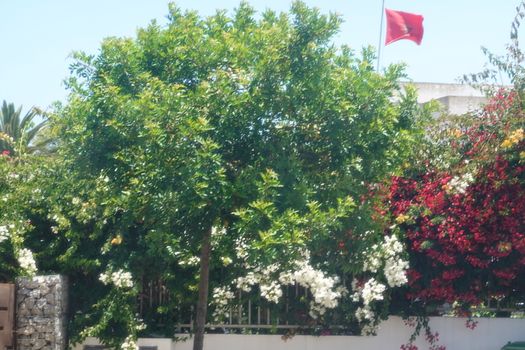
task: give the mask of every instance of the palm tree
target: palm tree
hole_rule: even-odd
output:
[[[44,114],[35,107],[31,108],[21,119],[22,106],[16,109],[13,103],[8,103],[4,100],[0,110],[0,152],[8,151],[12,155],[23,153],[32,153],[45,151],[45,147],[49,142],[49,140],[39,140],[39,142],[33,142],[38,133],[44,128],[47,123],[47,118],[34,126],[33,120],[37,116],[41,116]]]

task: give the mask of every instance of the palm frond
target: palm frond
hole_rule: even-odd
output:
[[[22,111],[22,105],[17,110],[13,103],[8,103],[4,100],[0,110],[0,132],[4,133],[13,138],[18,149],[17,152],[37,152],[41,147],[46,148],[48,143],[45,139],[40,140],[35,144],[32,143],[39,133],[45,127],[48,122],[44,113],[35,107],[32,107],[21,119]],[[41,115],[44,119],[34,127],[33,124],[34,118]],[[14,151],[13,147],[7,145],[4,141],[0,146],[11,151]]]

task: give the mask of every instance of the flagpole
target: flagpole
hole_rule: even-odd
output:
[[[377,72],[379,72],[380,66],[381,55],[382,41],[383,27],[385,8],[385,0],[382,0],[381,20],[380,25],[379,41],[378,46],[377,68]]]

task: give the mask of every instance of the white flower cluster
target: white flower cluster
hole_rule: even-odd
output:
[[[314,269],[305,258],[309,256],[308,252],[304,252],[304,258],[295,262],[296,270],[280,272],[276,281],[271,279],[280,268],[277,264],[270,265],[262,269],[256,268],[236,280],[236,284],[237,288],[245,292],[250,292],[253,286],[258,284],[260,287],[261,296],[270,302],[278,303],[282,295],[282,285],[292,285],[297,284],[305,288],[309,289],[312,294],[313,298],[310,304],[310,313],[311,317],[316,318],[323,315],[327,309],[335,308],[338,304],[338,300],[348,292],[344,286],[336,286],[339,278],[326,276],[324,272]]]
[[[261,279],[261,275],[252,271],[251,271],[246,274],[246,276],[237,278],[236,283],[237,288],[245,292],[250,292],[252,288],[252,286],[258,283]]]
[[[147,327],[147,326],[143,321],[142,319],[135,319],[136,323],[135,328],[137,331],[141,331],[146,329]]]
[[[120,269],[111,273],[107,271],[100,274],[99,279],[103,284],[108,285],[110,282],[118,288],[132,288],[133,284],[132,273]]]
[[[121,349],[124,350],[138,350],[139,348],[133,336],[128,336],[121,345]]]
[[[213,304],[226,306],[230,300],[231,300],[235,297],[234,294],[229,288],[225,287],[215,287],[213,291],[213,295],[212,297],[214,302],[215,303]]]
[[[10,232],[9,228],[12,228],[13,225],[9,225],[9,227],[5,225],[1,226],[0,227],[0,243],[2,243],[4,241],[9,239],[10,237]]]
[[[384,284],[377,282],[374,278],[370,278],[364,285],[363,290],[362,288],[361,295],[363,300],[363,304],[366,306],[370,305],[374,301],[379,300],[383,300],[383,294],[387,288]]]
[[[267,284],[261,284],[260,287],[261,296],[267,300],[274,303],[278,303],[280,298],[282,295],[282,289],[280,285],[277,281],[272,281],[271,283]]]
[[[5,225],[0,225],[0,243],[9,239],[16,241],[23,241],[22,238],[27,231],[32,228],[31,221],[29,220],[20,220],[7,223],[3,224]]]
[[[34,275],[35,274],[37,270],[36,263],[34,259],[33,254],[30,250],[26,248],[23,248],[18,251],[18,262],[20,266],[26,273],[30,275]]]
[[[358,322],[363,323],[362,332],[366,335],[370,335],[376,332],[378,323],[374,312],[372,309],[372,302],[382,300],[384,299],[383,293],[385,292],[386,286],[373,278],[371,278],[362,286],[356,279],[352,283],[352,288],[355,292],[352,296],[353,301],[358,302],[361,298],[363,301],[363,306],[357,308],[355,314]]]
[[[408,261],[393,257],[389,258],[385,261],[384,274],[387,280],[388,285],[391,287],[396,287],[401,286],[407,283],[407,279],[406,272],[409,266]]]
[[[384,299],[384,294],[387,289],[387,285],[392,288],[401,286],[407,283],[407,279],[406,272],[409,266],[408,262],[400,256],[403,252],[404,248],[395,235],[390,236],[385,236],[384,241],[380,244],[373,245],[371,249],[366,252],[367,256],[364,260],[363,269],[366,272],[379,273],[381,269],[388,285],[381,283],[372,277],[364,282],[360,282],[354,279],[352,286],[353,293],[351,297],[354,302],[362,301],[363,305],[356,310],[356,317],[359,322],[364,324],[362,331],[366,335],[375,333],[377,325],[376,315],[372,309],[372,303],[376,301],[380,301]]]
[[[269,286],[272,282],[268,278],[280,268],[277,264],[272,264],[263,268],[257,267],[250,271],[243,277],[237,278],[236,283],[237,288],[245,292],[250,292],[253,285],[260,284],[260,285],[264,284],[268,286],[264,289],[269,290]]]
[[[447,188],[450,190],[447,192],[454,193],[463,194],[471,183],[474,181],[474,177],[471,173],[467,173],[461,176],[454,176],[449,182]]]
[[[235,246],[236,254],[237,258],[242,261],[246,259],[248,255],[248,245],[245,240],[246,239],[241,238],[237,238],[235,242]]]
[[[313,319],[323,315],[327,309],[335,308],[338,304],[339,299],[347,293],[345,286],[335,286],[340,280],[336,277],[332,277],[326,276],[324,272],[313,268],[306,260],[305,260],[295,262],[298,270],[291,272],[286,272],[281,275],[279,280],[284,284],[291,284],[296,283],[303,287],[308,288],[312,294],[313,298],[310,304],[310,315]]]
[[[359,307],[356,311],[356,317],[359,322],[368,321],[368,322],[373,321],[371,322],[375,321],[375,314],[370,307]]]
[[[374,252],[373,254],[369,254],[365,260],[364,261],[363,267],[363,271],[369,271],[375,273],[380,269],[383,263],[381,253],[379,250],[379,246],[377,244],[372,246],[372,251]]]
[[[385,236],[384,242],[379,245],[377,244],[373,245],[371,251],[367,251],[367,256],[364,261],[363,270],[377,273],[383,266],[383,271],[388,284],[391,287],[398,287],[403,285],[407,282],[406,271],[409,267],[408,262],[400,257],[404,250],[404,248],[395,235],[390,236]]]
[[[385,260],[384,274],[390,287],[399,287],[407,283],[407,279],[406,272],[409,267],[408,261],[402,259],[399,255],[403,253],[404,248],[395,235],[390,236],[386,236],[383,246],[383,253]]]
[[[223,318],[228,316],[228,306],[231,300],[235,298],[234,293],[227,287],[217,287],[213,289],[212,298],[211,302],[215,307],[212,317],[216,322],[220,322]]]

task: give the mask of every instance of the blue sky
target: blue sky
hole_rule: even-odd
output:
[[[168,0],[0,0],[0,30],[2,46],[0,57],[0,99],[24,106],[24,110],[34,105],[46,108],[54,101],[64,101],[67,93],[62,83],[69,73],[70,52],[78,50],[96,54],[102,39],[109,36],[134,36],[137,28],[146,26],[153,18],[164,24]],[[386,8],[421,14],[425,17],[424,23],[425,33],[421,47],[406,39],[382,48],[382,66],[395,62],[404,62],[408,65],[407,74],[414,81],[454,83],[461,74],[480,71],[486,61],[480,49],[482,45],[497,53],[503,53],[509,40],[510,25],[519,0],[386,0]],[[336,44],[348,44],[358,52],[363,46],[378,44],[382,0],[305,0],[308,5],[320,8],[322,12],[338,12],[344,19],[341,31],[334,39]],[[239,0],[177,0],[176,4],[184,9],[195,9],[205,16],[213,14],[217,8],[232,10],[239,4]],[[280,11],[289,9],[291,0],[250,0],[251,4],[259,11],[269,8]]]

